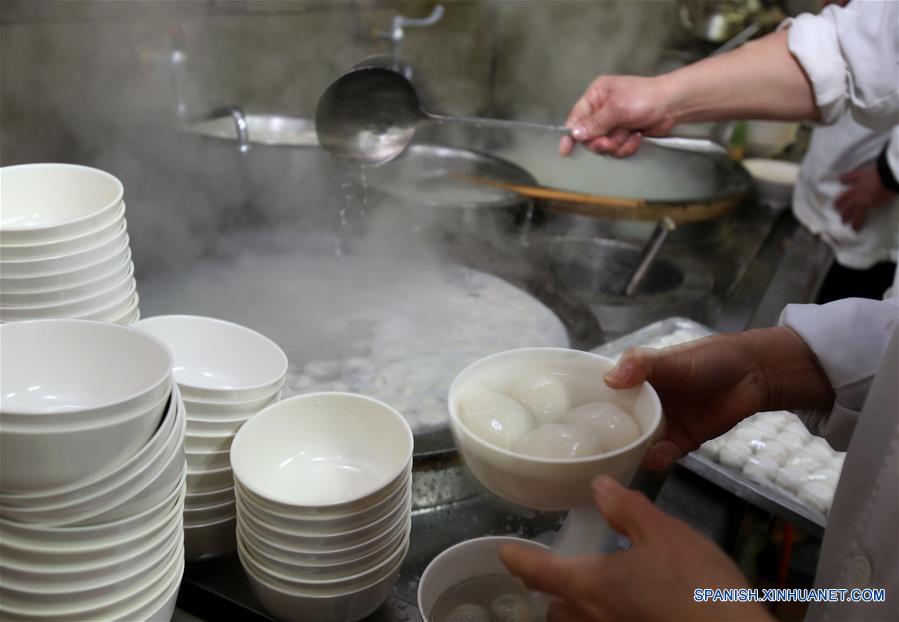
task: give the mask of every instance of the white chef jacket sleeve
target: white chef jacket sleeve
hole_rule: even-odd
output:
[[[889,141],[886,150],[886,159],[889,167],[895,180],[899,180],[899,125],[897,125],[891,133]]]
[[[835,392],[835,402],[831,412],[812,412],[799,414],[811,431],[822,436],[837,450],[846,451],[872,382],[884,355],[889,339],[899,322],[899,297],[881,301],[851,298],[822,305],[788,305],[781,316],[780,324],[792,328],[816,355]]]
[[[885,130],[899,123],[899,1],[857,0],[842,8],[832,5],[824,8],[818,15],[802,14],[790,22],[788,41],[789,50],[802,66],[811,83],[823,123],[831,124],[849,109],[858,123],[874,129]]]

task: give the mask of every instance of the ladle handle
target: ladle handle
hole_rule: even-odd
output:
[[[556,132],[565,136],[571,136],[571,131],[568,127],[537,123],[527,121],[470,117],[447,116],[428,113],[429,117],[441,122],[456,122],[479,127],[514,129],[525,129]],[[718,155],[727,155],[727,150],[719,144],[709,139],[676,136],[662,137],[643,136],[641,141],[661,148]]]

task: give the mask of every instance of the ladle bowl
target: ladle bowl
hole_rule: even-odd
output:
[[[497,353],[475,362],[462,371],[451,385],[448,398],[451,430],[458,448],[467,465],[481,483],[503,499],[530,508],[543,511],[559,511],[593,506],[591,484],[598,475],[608,475],[624,485],[629,484],[647,450],[662,431],[662,408],[657,393],[647,382],[628,390],[614,390],[606,386],[601,377],[616,365],[613,361],[592,353],[558,348],[527,348]],[[459,397],[461,388],[472,383],[505,394],[509,384],[520,377],[520,368],[538,366],[564,376],[571,392],[590,395],[590,401],[610,401],[620,405],[633,416],[642,432],[636,440],[616,450],[592,456],[566,459],[550,459],[521,454],[488,443],[468,429],[460,418]]]

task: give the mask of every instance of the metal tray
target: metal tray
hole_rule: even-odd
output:
[[[657,321],[637,330],[602,345],[591,351],[597,354],[616,360],[624,351],[630,348],[645,345],[679,330],[689,330],[708,336],[717,332],[706,326],[687,318],[681,317],[672,317]]]
[[[803,503],[799,498],[785,491],[760,485],[744,477],[740,474],[708,459],[696,451],[679,460],[680,465],[748,502],[788,521],[816,536],[822,535],[827,522],[825,515]],[[679,317],[671,317],[650,324],[638,330],[607,343],[593,350],[593,352],[616,360],[628,348],[644,345],[679,330],[685,329],[707,336],[717,332],[710,328],[687,318]]]

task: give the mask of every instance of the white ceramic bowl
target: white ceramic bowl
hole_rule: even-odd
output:
[[[272,392],[259,398],[248,400],[213,401],[196,399],[185,399],[188,415],[193,419],[210,421],[224,419],[247,418],[280,399],[280,391],[284,381],[275,386]]]
[[[187,471],[187,483],[188,491],[192,493],[203,493],[216,491],[229,486],[233,486],[233,474],[230,466],[218,469],[197,471]]]
[[[217,505],[229,501],[234,501],[235,497],[234,486],[209,492],[199,493],[188,492],[185,501],[185,508],[197,508],[206,507],[212,505]]]
[[[141,513],[145,510],[156,505],[159,501],[165,498],[174,490],[179,488],[187,473],[182,444],[178,442],[172,452],[165,457],[161,465],[156,465],[151,472],[147,472],[134,481],[133,490],[123,496],[115,506],[89,519],[83,519],[74,524],[98,524],[115,521],[132,515]]]
[[[328,531],[321,530],[313,531],[303,531],[280,524],[276,525],[267,522],[245,504],[238,493],[236,500],[241,516],[250,524],[279,534],[285,542],[293,543],[297,546],[304,548],[320,549],[325,548],[341,548],[362,542],[382,534],[411,512],[411,494],[407,494],[402,497],[399,503],[382,516],[371,522],[361,526],[343,530],[335,529]]]
[[[112,238],[118,233],[124,220],[125,206],[121,202],[112,221],[106,223],[102,223],[95,228],[79,235],[49,242],[18,245],[0,245],[0,259],[8,260],[42,259],[67,255],[96,245]]]
[[[311,592],[345,590],[377,581],[391,572],[397,564],[401,564],[408,550],[409,544],[408,534],[398,546],[394,547],[387,556],[374,566],[359,572],[339,574],[336,578],[327,578],[295,572],[301,567],[290,565],[281,565],[289,571],[284,572],[270,564],[268,559],[257,555],[244,543],[237,532],[237,545],[243,563],[263,578],[292,589],[298,589]]]
[[[149,317],[140,321],[136,327],[156,336],[172,349],[174,360],[174,374],[185,400],[200,399],[219,399],[250,400],[270,395],[283,381],[287,368],[287,358],[279,346],[265,336],[237,324],[212,318],[181,315]]]
[[[312,534],[326,534],[351,530],[370,524],[387,515],[408,498],[411,490],[411,473],[407,473],[389,496],[370,507],[354,513],[324,518],[315,515],[309,516],[299,511],[293,512],[274,510],[267,504],[257,502],[258,497],[253,496],[240,486],[239,482],[235,482],[235,491],[245,504],[260,521],[277,528]]]
[[[5,308],[14,308],[44,306],[54,304],[62,304],[94,296],[106,290],[111,286],[133,276],[134,265],[129,259],[114,266],[107,272],[94,279],[67,287],[33,292],[9,292],[5,290],[0,290],[0,304]]]
[[[187,452],[186,455],[187,463],[189,471],[198,472],[196,471],[216,470],[226,468],[230,468],[230,451],[223,451],[221,452],[199,452],[201,453]]]
[[[388,538],[398,526],[404,525],[411,513],[411,499],[406,499],[403,505],[395,507],[389,514],[376,522],[361,528],[325,535],[300,533],[275,527],[260,520],[250,512],[238,495],[236,502],[238,517],[242,525],[269,542],[288,549],[325,553],[344,550],[366,542],[370,543]]]
[[[78,318],[106,312],[111,305],[118,303],[124,298],[130,298],[136,292],[136,283],[132,274],[126,274],[125,278],[114,284],[106,290],[89,297],[78,300],[67,302],[28,307],[0,307],[0,320],[5,322],[29,320],[61,318]]]
[[[183,539],[183,524],[180,515],[163,528],[144,541],[129,549],[123,554],[112,555],[99,560],[93,560],[87,563],[65,563],[59,560],[39,563],[21,561],[5,556],[2,570],[3,584],[11,588],[28,589],[32,587],[43,587],[76,586],[74,589],[113,582],[116,578],[124,576],[149,556],[157,553],[174,538]]]
[[[129,237],[123,220],[116,235],[110,239],[97,244],[66,255],[40,259],[16,260],[0,260],[0,277],[9,278],[44,277],[93,265],[117,251],[122,251],[129,247]]]
[[[402,560],[381,579],[369,585],[354,587],[346,591],[338,590],[330,591],[320,590],[312,591],[293,588],[287,584],[272,579],[271,575],[256,571],[251,561],[246,560],[241,555],[241,560],[247,575],[252,591],[265,608],[277,618],[286,622],[313,620],[317,622],[354,622],[370,615],[386,601],[392,591],[399,573]]]
[[[230,448],[235,434],[230,432],[218,433],[199,433],[191,429],[186,436],[185,445],[186,451],[192,453],[207,453],[230,452]]]
[[[118,315],[111,314],[105,321],[125,326],[133,326],[140,318],[139,301],[139,297],[136,293],[126,309]]]
[[[364,500],[374,495],[403,475],[413,453],[413,436],[408,423],[396,410],[372,398],[348,393],[313,393],[284,400],[257,413],[237,433],[231,446],[231,462],[235,477],[243,487],[258,496],[291,506],[326,508]]]
[[[236,546],[235,532],[236,526],[236,518],[232,517],[221,521],[197,525],[185,525],[184,533],[185,543],[185,556],[188,561],[198,561],[220,556],[234,550]]]
[[[800,167],[797,163],[778,160],[764,159],[747,159],[742,162],[752,176],[757,190],[760,202],[765,205],[778,208],[789,206],[792,200],[793,189],[799,177]]]
[[[218,443],[213,439],[216,437],[233,437],[246,421],[251,417],[249,416],[233,419],[229,418],[216,421],[212,421],[208,419],[199,420],[191,418],[188,419],[188,426],[189,434],[204,437],[214,437],[207,442]],[[213,452],[197,450],[197,443],[206,442],[202,440],[194,439],[191,446],[194,454],[213,453],[228,453],[230,450],[230,443],[223,449]],[[230,464],[230,459],[228,459],[227,464]],[[224,443],[223,439],[219,442]],[[218,466],[224,466],[224,463]]]
[[[149,468],[154,460],[162,457],[161,450],[179,441],[176,432],[184,423],[185,416],[175,386],[167,401],[166,410],[161,422],[148,442],[136,453],[114,470],[107,473],[93,474],[88,478],[65,487],[43,491],[22,494],[0,493],[0,515],[10,508],[36,509],[87,502],[110,489]]]
[[[182,534],[177,535],[163,548],[135,564],[122,576],[108,584],[93,584],[86,588],[68,590],[56,592],[48,588],[37,588],[30,590],[19,590],[0,585],[0,611],[6,610],[27,612],[29,615],[53,617],[58,611],[71,607],[73,603],[86,607],[96,607],[112,601],[120,601],[127,596],[137,596],[141,593],[135,591],[135,586],[153,585],[171,566],[181,556]]]
[[[135,298],[135,309],[132,311],[122,316],[109,320],[110,322],[125,326],[132,326],[140,320],[140,312],[137,308],[137,301]]]
[[[146,409],[102,422],[87,422],[83,424],[55,425],[24,425],[16,423],[3,423],[0,430],[0,486],[4,490],[14,493],[55,490],[68,487],[95,477],[104,477],[114,472],[130,460],[153,435],[166,408],[168,399],[164,398]],[[10,508],[5,508],[4,513],[9,514]]]
[[[747,121],[746,140],[746,150],[749,155],[765,157],[771,157],[781,152],[796,140],[799,124],[794,122],[769,121],[761,120]]]
[[[142,556],[137,556],[123,563],[74,576],[69,573],[39,572],[31,573],[13,569],[5,564],[2,570],[4,580],[0,586],[0,600],[14,607],[26,607],[34,610],[78,600],[114,593],[122,586],[130,585],[136,578],[159,573],[161,569],[183,544],[183,532],[176,523],[157,547],[145,551]]]
[[[0,183],[3,187],[2,216],[0,220],[0,244],[7,245],[39,244],[79,236],[116,219],[124,191],[121,182],[109,173],[89,167],[68,164],[42,163],[13,166],[0,168]]]
[[[113,416],[152,404],[171,391],[171,353],[160,341],[138,330],[96,322],[73,320],[48,320],[44,321],[21,322],[0,326],[0,336],[3,342],[3,361],[4,375],[2,393],[3,404],[0,416],[5,423],[11,415],[35,417],[35,421],[44,416],[52,414],[54,423],[83,421],[85,416],[99,413]],[[35,387],[35,378],[41,378],[41,384]]]
[[[280,535],[270,530],[266,534],[259,531],[247,522],[246,518],[238,515],[237,524],[246,542],[252,542],[252,549],[266,555],[286,559],[293,563],[311,566],[326,566],[351,562],[367,555],[377,550],[407,531],[411,526],[408,518],[406,522],[398,521],[383,532],[366,541],[342,548],[320,549],[297,548],[296,542],[284,542],[277,539]]]
[[[263,497],[244,487],[235,478],[235,486],[240,489],[241,496],[256,509],[297,520],[307,520],[311,522],[322,521],[331,522],[335,524],[354,523],[368,515],[380,513],[386,503],[400,491],[404,490],[411,478],[412,458],[391,482],[381,488],[375,493],[354,501],[323,507],[298,506],[282,503]]]
[[[79,622],[85,620],[102,620],[142,619],[141,617],[131,618],[124,617],[144,611],[148,614],[157,608],[160,595],[170,593],[173,584],[183,576],[184,562],[183,552],[180,547],[178,551],[158,573],[133,581],[129,587],[115,594],[94,598],[89,601],[70,603],[66,606],[58,606],[48,611],[35,612],[30,608],[12,608],[0,602],[0,612],[4,618],[37,622],[47,622],[48,618],[60,622]]]
[[[125,611],[115,619],[124,620],[141,620],[147,622],[171,622],[175,611],[182,578],[184,573],[184,558],[183,553],[179,565],[157,585],[157,590],[148,593],[137,599],[137,603],[131,602],[132,608]]]
[[[238,522],[237,538],[259,563],[277,573],[295,578],[301,581],[331,581],[359,575],[372,570],[389,559],[409,539],[409,527],[399,531],[372,549],[353,559],[331,564],[310,564],[296,560],[280,551],[275,554],[268,553],[269,547],[256,548],[257,541],[252,535],[246,535]],[[408,525],[412,525],[410,517]]]
[[[185,492],[185,484],[183,480],[165,499],[143,512],[118,521],[90,526],[77,526],[55,527],[22,524],[0,519],[0,550],[5,558],[15,559],[25,563],[51,564],[56,563],[87,564],[121,555],[137,547],[174,521],[180,520],[183,511]]]
[[[202,525],[210,523],[219,522],[232,518],[236,516],[235,501],[231,500],[220,504],[198,508],[185,507],[184,514],[185,525],[189,526]]]
[[[24,294],[54,292],[85,285],[109,273],[115,268],[128,263],[131,259],[131,252],[128,246],[113,251],[108,255],[85,267],[73,269],[63,269],[53,274],[36,277],[7,277],[0,275],[0,288],[5,294]]]
[[[19,539],[3,542],[0,547],[5,567],[31,572],[39,571],[56,575],[65,575],[89,577],[121,564],[126,564],[142,551],[157,547],[171,530],[183,531],[183,504],[178,496],[178,501],[169,504],[168,512],[161,514],[157,513],[141,530],[136,528],[130,533],[121,535],[120,539],[112,542],[93,545],[91,541],[87,541],[87,547],[78,549],[57,547],[55,543],[31,543]],[[76,531],[72,537],[78,537]]]
[[[591,482],[600,474],[609,475],[625,485],[629,483],[647,449],[659,433],[662,422],[662,410],[658,396],[647,382],[633,389],[617,391],[608,388],[602,380],[603,375],[615,366],[613,361],[592,353],[558,348],[527,348],[498,353],[475,362],[462,371],[453,382],[449,391],[450,426],[456,443],[467,465],[480,482],[500,497],[523,506],[544,511],[558,511],[590,505],[592,501]],[[521,454],[492,445],[470,431],[459,418],[458,397],[460,388],[471,383],[502,393],[507,393],[509,384],[520,378],[520,369],[535,367],[564,375],[571,394],[583,397],[572,402],[610,401],[618,404],[632,415],[642,431],[638,439],[616,450],[598,455],[571,459],[546,459]]]
[[[418,589],[418,605],[424,622],[429,622],[434,605],[446,591],[462,582],[476,577],[488,575],[509,575],[508,571],[497,554],[500,548],[510,543],[542,549],[547,547],[535,542],[518,538],[491,536],[464,541],[447,549],[434,558],[422,574]]]

